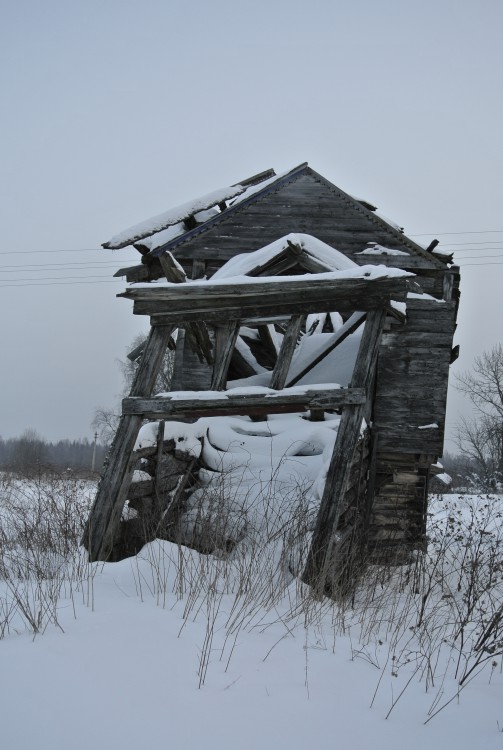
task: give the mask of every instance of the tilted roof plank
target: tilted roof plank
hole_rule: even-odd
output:
[[[197,220],[195,215],[218,205],[222,207],[226,205],[226,201],[231,200],[244,192],[251,187],[275,176],[274,169],[269,169],[245,179],[228,187],[214,191],[200,198],[194,199],[142,222],[116,235],[102,245],[105,249],[119,249],[139,241],[181,222],[186,222],[188,230],[193,229]]]

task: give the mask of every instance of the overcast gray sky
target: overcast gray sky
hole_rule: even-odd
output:
[[[91,436],[90,423],[97,405],[112,406],[122,383],[115,359],[124,356],[132,339],[149,321],[133,317],[130,302],[115,297],[125,282],[110,280],[115,269],[138,258],[136,251],[100,251],[100,244],[118,231],[180,203],[270,167],[282,172],[304,161],[346,191],[371,200],[410,234],[424,241],[439,237],[443,247],[454,249],[463,268],[462,299],[456,342],[461,345],[461,357],[453,371],[470,368],[473,357],[502,340],[503,220],[502,210],[503,4],[500,0],[352,0],[303,0],[231,1],[125,0],[2,0],[0,39],[1,112],[0,263],[1,352],[0,435],[7,439],[32,426],[49,440]],[[449,402],[448,425],[452,427],[464,405],[456,394]]]

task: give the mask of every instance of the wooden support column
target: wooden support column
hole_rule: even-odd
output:
[[[240,326],[239,320],[230,320],[227,324],[216,327],[215,346],[215,361],[211,386],[211,390],[225,390],[227,374],[234,349],[239,332]]]
[[[298,315],[291,318],[284,336],[272,375],[270,387],[278,390],[284,388],[288,372],[297,342],[300,331],[306,318],[306,315]]]
[[[351,466],[367,404],[363,404],[353,407],[344,407],[331,460],[306,566],[303,575],[303,580],[314,588],[318,595],[333,594],[332,582],[337,576],[336,564],[337,534],[337,526],[343,506],[343,502],[350,476]],[[376,310],[368,314],[350,386],[367,388],[367,403],[370,397],[368,392],[374,376],[380,339],[386,317],[385,310]]]
[[[205,323],[201,321],[194,321],[186,325],[186,335],[192,349],[199,359],[202,364],[205,360],[208,364],[213,364],[212,350],[212,346]],[[172,283],[183,283],[187,281],[186,275],[182,268],[177,263],[170,252],[166,251],[159,255],[160,264],[167,280]]]
[[[99,485],[96,497],[83,535],[82,544],[87,548],[90,561],[107,560],[110,555],[131,481],[133,468],[132,451],[144,417],[137,415],[123,415],[109,453],[105,470]],[[173,328],[169,325],[152,327],[131,389],[131,396],[149,397],[152,393]]]

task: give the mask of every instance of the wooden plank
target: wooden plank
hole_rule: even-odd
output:
[[[179,266],[175,261],[171,253],[167,251],[157,256],[164,274],[167,280],[173,283],[182,283],[188,281],[185,272],[181,270]]]
[[[122,405],[123,415],[138,416],[149,419],[171,419],[181,417],[218,416],[223,415],[289,413],[310,409],[333,410],[349,405],[360,405],[365,403],[367,396],[364,388],[355,387],[344,389],[308,390],[303,393],[292,393],[287,389],[271,394],[250,394],[242,395],[222,394],[222,398],[188,399],[161,397],[150,398],[130,397],[123,400]]]
[[[363,208],[334,186],[324,185],[312,175],[303,175],[269,193],[266,198],[229,208],[212,226],[194,230],[193,236],[176,241],[172,245],[177,247],[177,257],[215,257],[213,247],[229,256],[257,249],[290,232],[310,233],[348,255],[348,241],[356,249],[362,250],[369,240],[388,247],[398,247],[410,252],[411,256],[399,256],[401,266],[403,261],[429,269],[445,268],[442,263],[419,248],[408,238],[381,220],[373,213]],[[393,262],[397,264],[398,260],[394,257]]]
[[[337,542],[337,526],[351,472],[353,458],[365,410],[365,403],[355,407],[346,407],[343,411],[330,464],[306,566],[303,575],[303,580],[312,586],[319,595],[332,593],[331,579],[333,572]],[[359,387],[368,388],[373,379],[381,334],[384,326],[386,315],[385,311],[379,310],[368,314],[351,381],[350,388]]]
[[[195,280],[200,279],[205,277],[206,273],[206,261],[195,258],[192,264],[192,279]]]
[[[158,427],[158,433],[156,451],[156,464],[159,468],[163,452],[164,442],[165,424],[165,420],[160,420]],[[155,493],[157,500],[160,496],[161,492],[160,477],[160,473],[158,472],[156,477],[155,486]]]
[[[178,323],[182,320],[189,321],[202,319],[214,323],[236,319],[256,317],[268,317],[315,312],[352,312],[356,309],[363,311],[389,306],[392,300],[405,301],[407,289],[407,278],[402,277],[382,278],[371,280],[362,277],[353,279],[322,279],[314,277],[298,281],[228,285],[201,285],[197,287],[188,284],[174,285],[170,287],[131,287],[118,296],[134,299],[134,313],[162,317],[164,322]]]
[[[198,357],[201,364],[205,361],[209,364],[213,364],[212,345],[204,321],[194,321],[186,325],[186,337],[193,351]],[[166,278],[169,282],[179,284],[186,282],[187,278],[185,273],[179,266],[170,252],[166,251],[157,256]]]
[[[136,415],[123,415],[107,458],[107,462],[83,536],[82,543],[87,548],[90,561],[107,560],[112,550],[115,536],[131,482],[133,467],[132,452],[143,418]],[[131,396],[148,397],[154,387],[172,331],[172,326],[152,328],[131,389]]]
[[[155,536],[160,536],[162,539],[163,533],[170,524],[184,497],[184,491],[193,472],[198,459],[194,457],[188,464],[184,473],[179,478],[178,483],[171,496],[166,507],[163,511],[160,519],[156,527]]]
[[[215,362],[213,370],[211,385],[211,390],[222,390],[225,388],[228,370],[239,332],[240,326],[239,320],[232,320],[221,326],[216,329],[215,340]]]
[[[295,350],[300,332],[304,324],[306,319],[305,315],[292,316],[289,323],[282,342],[271,378],[270,387],[274,389],[283,389],[285,385],[292,358]]]
[[[126,267],[119,269],[114,275],[114,277],[119,277],[126,276],[127,282],[141,282],[148,281],[152,278],[149,272],[148,266],[143,264],[139,264],[134,266]],[[153,277],[157,279],[157,276]]]

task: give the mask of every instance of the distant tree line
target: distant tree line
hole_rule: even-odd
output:
[[[11,471],[27,475],[49,471],[63,471],[68,470],[83,472],[91,472],[93,460],[94,443],[86,438],[77,440],[60,440],[56,442],[48,442],[34,430],[28,429],[20,437],[6,439],[0,438],[0,470]],[[106,447],[97,443],[95,455],[94,468],[97,473],[102,469],[106,451]]]

